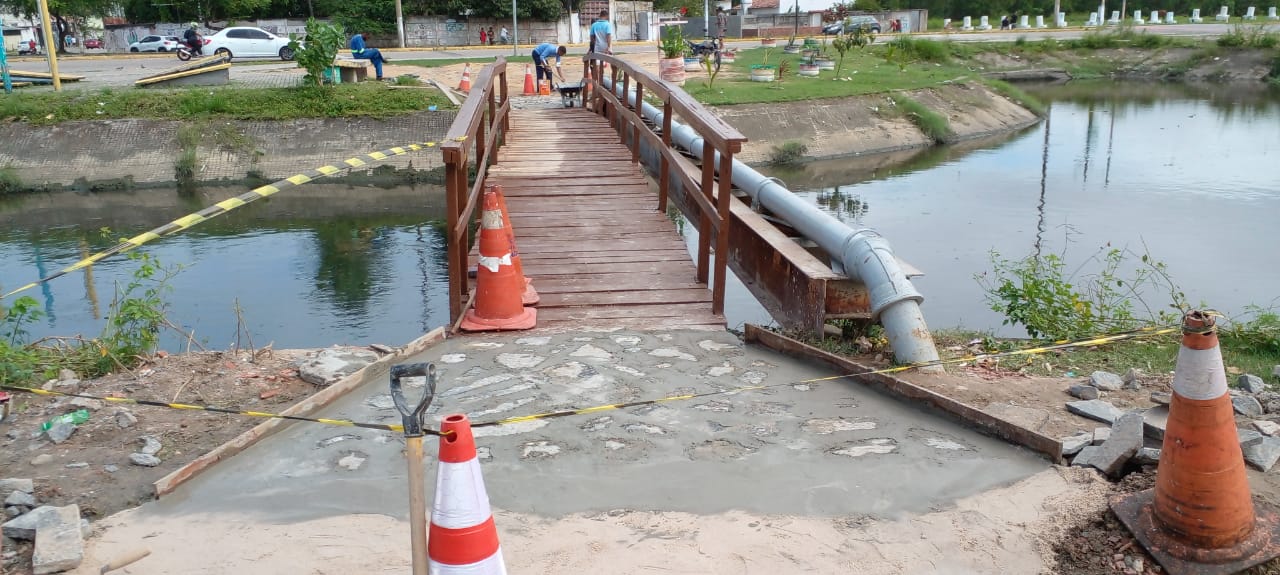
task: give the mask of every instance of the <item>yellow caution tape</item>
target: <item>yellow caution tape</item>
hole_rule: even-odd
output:
[[[871,375],[896,373],[924,367],[953,365],[975,361],[1008,357],[1027,356],[1074,348],[1091,347],[1133,339],[1180,333],[1181,327],[1148,327],[1076,341],[1058,341],[1047,345],[989,354],[978,354],[854,373],[773,384],[745,386],[701,393],[670,396],[624,403],[610,404],[512,417],[485,422],[473,423],[471,427],[486,427],[600,412],[758,390],[823,382]],[[381,424],[319,418],[310,418],[252,411],[234,410],[197,405],[170,403],[114,397],[102,397],[12,386],[0,385],[0,390],[31,393],[46,396],[77,397],[116,403],[143,405],[182,410],[204,411],[252,417],[285,419],[330,425],[403,432],[403,426],[398,424]],[[423,430],[430,435],[443,435],[437,430]]]
[[[74,264],[48,276],[22,286],[3,295],[0,299],[4,299],[57,278],[92,265],[108,257],[129,251],[153,240],[179,232],[257,200],[277,193],[291,186],[299,186],[319,178],[334,175],[343,170],[366,165],[366,161],[357,157],[345,160],[346,168],[329,165],[325,165],[308,172],[294,175],[274,183],[262,186],[236,197],[219,202],[198,212],[186,215],[160,227],[125,240],[111,248],[80,260]],[[438,146],[440,142],[426,142],[391,148],[387,150],[366,154],[362,157],[374,161],[381,161],[393,156],[404,155],[411,151],[420,151]],[[453,141],[465,141],[461,136]]]

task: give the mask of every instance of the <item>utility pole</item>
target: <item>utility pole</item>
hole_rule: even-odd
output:
[[[395,0],[396,23],[399,48],[405,48],[405,32],[401,0]]]
[[[513,56],[518,55],[518,25],[517,4],[517,0],[512,0],[513,38]]]
[[[1054,23],[1054,28],[1060,27],[1060,22],[1059,17],[1061,6],[1060,4],[1061,0],[1055,0],[1053,17]]]
[[[53,85],[55,91],[61,91],[62,88],[57,66],[56,47],[54,43],[50,17],[47,0],[39,0],[39,6],[44,34],[47,57]]]

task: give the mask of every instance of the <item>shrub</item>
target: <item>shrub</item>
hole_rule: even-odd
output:
[[[796,141],[789,141],[779,145],[774,146],[771,155],[771,163],[779,165],[794,165],[800,162],[808,151],[807,145],[802,142]]]
[[[309,18],[305,30],[306,43],[301,42],[295,33],[290,35],[289,47],[293,50],[299,66],[307,70],[305,81],[317,86],[323,84],[325,71],[332,66],[335,58],[346,42],[344,30],[340,24],[331,25]]]
[[[948,119],[918,102],[905,96],[896,95],[891,97],[895,104],[907,117],[913,123],[926,135],[938,143],[944,143],[952,134]]]
[[[924,61],[942,63],[949,61],[952,50],[948,43],[933,40],[913,38],[909,36],[900,36],[889,43],[889,49],[900,53],[904,59],[915,61]]]

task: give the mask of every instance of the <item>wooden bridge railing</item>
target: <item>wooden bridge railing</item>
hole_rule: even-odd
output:
[[[673,171],[697,208],[698,217],[689,216],[699,233],[697,261],[697,281],[708,282],[712,237],[715,241],[714,281],[712,285],[713,313],[723,313],[729,248],[730,204],[732,185],[732,159],[734,154],[740,152],[746,137],[711,112],[681,89],[630,63],[608,55],[593,53],[588,55],[588,65],[592,72],[590,95],[583,94],[585,106],[609,119],[620,135],[622,143],[631,149],[633,163],[639,163],[642,142],[659,151],[659,211],[666,211],[669,187]],[[673,115],[677,115],[703,138],[701,170],[672,147],[671,126]],[[663,124],[656,134],[645,122],[640,105],[647,96],[661,103]],[[613,87],[621,86],[623,97],[604,87],[601,81],[605,73],[610,75]],[[626,96],[633,91],[635,104]],[[718,151],[719,163],[713,160]]]
[[[478,75],[467,98],[462,105],[441,146],[445,164],[447,229],[446,234],[449,276],[449,304],[451,324],[461,317],[469,298],[468,263],[472,225],[479,217],[482,185],[487,168],[496,162],[496,149],[505,133],[509,131],[509,115],[510,109],[505,58],[499,57],[496,62],[482,69]]]

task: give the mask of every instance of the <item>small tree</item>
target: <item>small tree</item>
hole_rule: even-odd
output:
[[[706,71],[708,79],[706,85],[708,90],[712,89],[717,76],[721,69],[721,60],[720,53],[717,49],[713,54],[708,54],[704,53],[701,57],[700,63],[702,68]]]
[[[345,34],[342,26],[323,23],[312,18],[308,20],[305,30],[305,41],[298,38],[296,34],[290,34],[289,46],[294,52],[299,66],[307,70],[305,81],[319,86],[323,84],[325,71],[332,66],[335,58],[346,42]]]
[[[850,32],[842,32],[832,43],[832,47],[840,54],[835,73],[835,78],[838,79],[842,70],[843,65],[843,61],[848,51],[855,49],[861,50],[874,42],[876,37],[872,30],[867,26],[861,25],[856,27]]]

